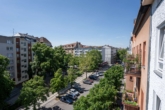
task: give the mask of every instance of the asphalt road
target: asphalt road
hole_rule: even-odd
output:
[[[62,102],[58,100],[59,101],[53,101],[55,102],[53,105],[53,102],[51,102],[48,104],[47,105],[45,109],[46,110],[54,110],[52,109],[54,106],[58,106],[63,110],[73,110],[73,104],[69,104]],[[80,87],[84,89],[84,92],[80,94],[81,95],[77,98],[80,98],[82,96],[86,96],[89,92],[89,91],[93,86],[94,88],[94,85],[99,83],[99,80],[95,81],[91,84],[93,85],[83,84],[84,83],[80,82]],[[99,77],[99,79],[101,78],[103,77]]]

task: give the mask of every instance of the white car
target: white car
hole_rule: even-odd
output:
[[[74,89],[70,89],[70,94],[72,94],[78,96],[79,94],[79,92]]]

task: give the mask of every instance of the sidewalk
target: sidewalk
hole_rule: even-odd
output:
[[[47,106],[50,106],[50,104],[53,104],[54,105],[54,103],[57,103],[58,102],[58,100],[55,100],[56,96],[58,96],[58,93],[57,92],[53,94],[51,92],[49,93],[49,97],[47,97],[47,101],[44,102],[38,101],[38,103],[40,103],[41,104],[40,107],[47,107]],[[82,80],[86,78],[86,73],[85,73],[78,77],[75,81],[76,83],[79,83],[82,82]],[[93,72],[87,73],[87,77],[93,73]],[[33,110],[33,107],[32,106],[29,108],[29,110]],[[18,108],[18,110],[24,110],[24,108]],[[42,103],[42,104],[41,103]]]
[[[50,104],[54,105],[54,103],[55,103],[59,100],[55,100],[56,96],[58,95],[57,92],[51,95],[51,96],[47,98],[47,101],[41,104],[41,107],[44,106],[46,107],[51,105]],[[86,73],[84,73],[84,74],[76,79],[75,82],[78,83],[82,82],[82,80],[86,78]],[[94,72],[89,72],[91,73],[87,73],[87,77],[93,73]],[[49,102],[52,102],[53,100],[53,104]]]

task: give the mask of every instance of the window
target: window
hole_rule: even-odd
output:
[[[11,40],[7,40],[7,44],[11,44],[12,43]]]
[[[144,42],[143,45],[143,65],[145,65],[145,62],[146,58],[145,60],[146,52],[146,42]]]
[[[24,51],[26,51],[26,48],[24,48]]]
[[[26,57],[26,54],[24,54],[24,57]]]
[[[13,50],[13,47],[10,47],[10,50]]]
[[[19,52],[19,48],[17,48],[16,51]]]
[[[26,46],[26,42],[24,42],[24,46]]]
[[[159,97],[157,96],[156,106],[156,110],[161,110],[161,101]]]
[[[9,47],[7,47],[6,50],[9,50]]]
[[[13,63],[13,60],[10,60],[10,63]]]
[[[156,70],[157,70],[161,73],[163,73],[163,66],[164,58],[164,54],[165,50],[164,52],[165,46],[165,28],[161,29],[160,28],[160,33],[159,37],[157,41],[158,41],[157,44],[157,59],[156,64],[157,62],[156,66]]]
[[[132,76],[130,76],[130,81],[133,81]]]
[[[23,44],[23,42],[20,43]]]
[[[19,57],[19,54],[17,54],[17,57]]]
[[[12,53],[8,53],[7,56],[8,57],[10,58],[14,56],[13,55]]]

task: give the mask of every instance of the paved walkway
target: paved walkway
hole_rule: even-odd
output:
[[[56,96],[58,96],[58,93],[57,92],[53,94],[50,92],[49,95],[49,97],[47,97],[47,101],[43,102],[41,101],[37,102],[41,104],[40,107],[47,106],[52,106],[50,105],[52,101],[55,103],[58,101],[59,100],[55,100]],[[86,78],[86,73],[83,74],[75,80],[76,83],[80,83],[82,80]],[[93,73],[94,72],[89,72],[88,74],[87,72],[87,77]],[[20,107],[22,108],[18,108],[18,110],[24,110],[24,108]],[[29,109],[29,110],[33,110],[33,109],[32,105]],[[55,101],[56,101],[56,102],[55,102]]]
[[[58,100],[54,100],[58,94],[57,93],[57,92],[51,95],[51,96],[46,99],[48,100],[40,105],[43,106],[47,106],[45,107],[49,106],[53,106],[49,104],[51,104],[52,103],[49,103],[53,101],[55,104]],[[75,81],[76,83],[80,83],[82,80],[86,78],[86,74],[85,72],[82,76],[78,77]],[[91,73],[87,73],[87,76],[91,75],[93,72],[89,72]],[[55,102],[55,101],[56,101],[56,102]]]

